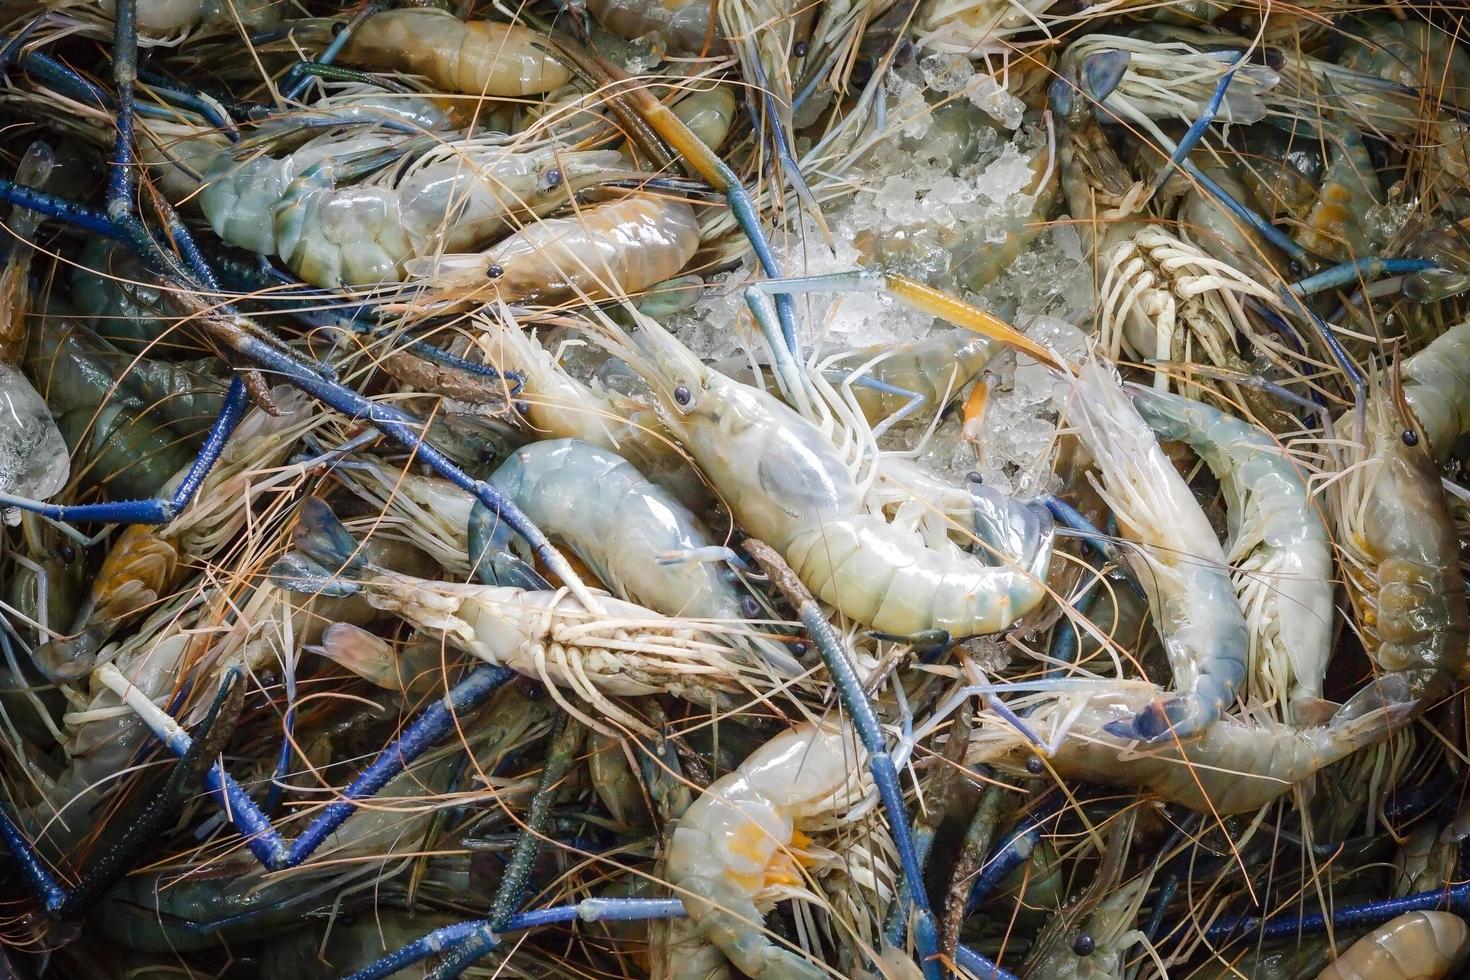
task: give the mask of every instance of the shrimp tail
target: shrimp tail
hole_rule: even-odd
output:
[[[303,504],[298,525],[292,533],[294,548],[272,566],[270,576],[277,585],[291,591],[336,596],[352,595],[361,589],[356,580],[372,569],[356,541],[324,501],[312,496]]]

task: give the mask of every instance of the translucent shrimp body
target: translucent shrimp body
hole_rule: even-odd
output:
[[[1381,741],[1405,716],[1406,710],[1393,709],[1353,718],[1341,711],[1322,726],[1298,729],[1268,721],[1249,722],[1225,715],[1190,741],[1167,740],[1146,747],[1111,733],[1156,703],[1162,692],[1148,683],[1110,680],[1073,692],[1034,695],[1010,701],[1012,709],[1026,709],[1026,724],[1047,744],[1046,763],[1062,777],[1141,789],[1201,812],[1223,814],[1252,812],[1333,763]],[[1037,750],[999,715],[986,714],[965,758],[970,763],[1003,763],[1021,768]]]
[[[1327,661],[1331,651],[1334,591],[1329,535],[1299,470],[1268,432],[1200,402],[1132,385],[1129,392],[1138,411],[1161,438],[1187,442],[1216,474],[1225,498],[1229,523],[1228,556],[1235,588],[1250,627],[1250,668],[1257,700],[1280,704],[1284,721],[1294,721],[1294,705],[1319,700]]]
[[[948,544],[929,546],[916,531],[899,528],[864,509],[864,495],[845,459],[821,429],[766,391],[740,384],[708,367],[656,323],[642,317],[636,341],[642,353],[627,350],[624,357],[655,391],[661,415],[736,517],[740,525],[781,552],[794,571],[814,594],[858,622],[897,635],[939,629],[958,637],[1001,632],[1041,601],[1046,592],[1042,579],[1050,554],[1050,527],[1041,529],[1026,554],[1014,557],[1014,565],[990,566]]]
[[[488,21],[462,21],[446,11],[423,7],[386,11],[373,16],[355,29],[341,55],[344,62],[368,67],[423,75],[439,88],[468,95],[513,98],[549,92],[566,84],[572,76],[569,70],[549,54],[545,40],[527,27]]]
[[[1470,628],[1463,581],[1460,576],[1458,538],[1430,446],[1403,404],[1401,392],[1376,383],[1368,394],[1363,429],[1354,436],[1345,474],[1338,482],[1339,542],[1344,573],[1366,653],[1386,675],[1354,697],[1346,708],[1372,709],[1380,703],[1385,682],[1401,683],[1405,689],[1394,693],[1395,698],[1423,700],[1438,696],[1465,668]]]
[[[1463,958],[1468,931],[1465,921],[1457,915],[1438,911],[1415,911],[1401,915],[1378,927],[1354,943],[1317,976],[1317,980],[1438,980],[1449,975],[1453,966]]]
[[[505,327],[482,320],[500,367],[518,371],[524,378],[520,404],[525,420],[543,439],[572,438],[611,451],[630,462],[637,471],[674,494],[689,510],[700,511],[710,503],[710,492],[683,454],[651,404],[593,384],[584,383],[568,374],[534,336],[513,325]]]
[[[1404,398],[1439,461],[1444,462],[1459,435],[1470,430],[1470,321],[1451,328],[1418,353],[1404,362],[1402,368]]]
[[[805,726],[778,735],[751,754],[737,769],[711,784],[680,818],[670,841],[666,864],[668,877],[699,930],[743,973],[758,980],[789,978],[812,980],[826,976],[825,971],[794,952],[775,944],[764,931],[761,910],[768,900],[762,892],[776,885],[800,885],[800,858],[791,852],[798,844],[799,824],[835,808],[836,798],[862,764],[854,737],[842,730]]]
[[[579,214],[535,222],[485,252],[448,254],[411,260],[403,266],[409,278],[462,299],[498,297],[506,302],[553,301],[585,297],[596,300],[637,293],[677,275],[699,246],[699,229],[691,206],[680,201],[637,196],[584,210]]]
[[[1090,452],[1101,475],[1100,493],[1115,515],[1125,537],[1140,545],[1128,552],[1135,576],[1144,588],[1174,676],[1174,690],[1182,693],[1146,707],[1128,727],[1132,736],[1148,741],[1190,737],[1206,731],[1233,702],[1245,679],[1250,641],[1248,627],[1232,586],[1225,555],[1202,509],[1109,368],[1094,359],[1085,364],[1074,384],[1073,413],[1079,438]]]

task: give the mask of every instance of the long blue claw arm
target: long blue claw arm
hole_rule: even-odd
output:
[[[841,701],[868,756],[868,765],[897,849],[903,874],[899,900],[909,906],[915,943],[926,980],[942,980],[944,970],[938,958],[938,932],[923,880],[922,866],[906,810],[896,768],[888,751],[875,713],[840,638],[817,603],[776,551],[762,542],[748,538],[746,549],[796,609],[801,623],[812,638],[828,670]]]
[[[1438,263],[1425,259],[1397,259],[1367,258],[1344,263],[1289,284],[1284,288],[1293,295],[1302,297],[1384,276],[1404,275],[1438,269]]]
[[[1010,872],[1027,861],[1041,837],[1043,827],[1056,817],[1061,803],[1060,795],[1054,793],[1048,795],[1031,815],[996,848],[983,864],[972,885],[966,901],[966,914],[972,914]]]
[[[1203,137],[1209,126],[1215,119],[1235,74],[1241,55],[1236,55],[1233,66],[1222,77],[1203,113],[1187,130],[1154,180],[1151,190],[1156,190],[1168,179],[1173,167],[1179,165],[1189,154]]]
[[[511,917],[500,932],[510,933],[577,921],[647,921],[659,919],[683,918],[686,914],[683,903],[676,899],[593,898],[573,904],[525,912]],[[471,937],[484,934],[492,949],[500,944],[500,938],[484,919],[443,927],[348,976],[343,980],[379,980],[446,950],[454,949]]]
[[[421,754],[438,744],[454,730],[459,716],[479,707],[516,675],[507,668],[483,664],[454,686],[443,699],[426,709],[342,792],[341,797],[324,808],[295,840],[288,840],[279,833],[268,816],[218,763],[204,775],[204,785],[213,793],[233,825],[245,836],[248,850],[270,871],[298,866],[320,847],[357,809],[361,801],[371,798]],[[182,728],[109,664],[98,669],[96,679],[117,693],[143,720],[158,739],[177,755],[186,756],[194,742]]]
[[[56,505],[0,493],[0,507],[11,507],[39,514],[57,521],[80,522],[159,524],[168,523],[190,503],[223,451],[227,442],[243,416],[248,400],[243,380],[237,376],[231,383],[220,412],[208,433],[204,446],[171,497],[77,505]]]
[[[1205,931],[1207,942],[1216,943],[1248,936],[1266,941],[1325,933],[1329,920],[1335,930],[1379,925],[1407,912],[1418,911],[1447,910],[1463,916],[1470,912],[1470,881],[1446,888],[1420,892],[1395,898],[1337,907],[1329,915],[1320,911],[1298,915],[1283,915],[1264,920],[1257,917],[1235,917],[1218,922]]]

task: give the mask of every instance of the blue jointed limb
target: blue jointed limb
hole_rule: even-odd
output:
[[[1346,262],[1286,285],[1285,289],[1295,296],[1308,296],[1316,293],[1383,276],[1402,275],[1438,269],[1438,263],[1427,259],[1396,259],[1369,258]]]
[[[514,932],[576,921],[644,921],[685,917],[683,903],[676,899],[593,899],[584,900],[575,904],[525,912],[512,917],[500,932]],[[455,947],[476,935],[486,935],[491,949],[499,945],[500,938],[483,919],[440,928],[343,979],[346,980],[380,980],[438,953]]]
[[[1018,980],[1016,975],[995,964],[979,953],[960,943],[956,948],[955,959],[958,965],[981,980]]]
[[[386,8],[388,4],[379,0],[374,0],[362,8],[343,29],[333,39],[314,63],[320,65],[331,65],[347,44],[355,29],[368,19]],[[298,100],[310,82],[310,77],[302,72],[299,65],[293,65],[287,74],[282,86],[284,98],[291,101]]]
[[[426,980],[451,980],[493,950],[497,942],[496,933],[505,930],[521,899],[549,820],[552,800],[569,770],[582,740],[584,730],[581,723],[558,711],[554,723],[547,757],[523,827],[517,837],[513,853],[502,874],[485,927],[469,935]]]
[[[81,521],[162,524],[170,521],[187,506],[220,456],[230,436],[242,418],[247,402],[247,396],[243,380],[237,376],[232,380],[219,415],[208,433],[203,447],[183,479],[170,498],[111,502],[77,505],[57,505],[0,494],[0,507],[14,507],[39,514],[57,521]]]
[[[238,667],[228,671],[190,746],[173,768],[165,784],[126,827],[121,835],[86,869],[75,888],[69,891],[51,875],[32,843],[0,807],[0,835],[52,918],[64,921],[76,919],[89,910],[111,886],[123,877],[158,834],[177,820],[178,812],[199,772],[220,752],[232,731],[244,699],[240,683],[244,672]]]
[[[416,758],[443,740],[457,726],[457,716],[479,707],[516,674],[506,668],[483,664],[452,688],[444,698],[421,713],[341,794],[341,798],[326,806],[296,839],[290,841],[280,835],[264,812],[220,765],[213,766],[204,777],[205,786],[215,795],[233,825],[246,837],[246,846],[269,871],[299,866],[358,809],[358,802],[372,797]],[[97,669],[95,678],[120,696],[171,751],[181,756],[189,751],[193,740],[165,713],[156,707],[109,663]]]
[[[1379,925],[1405,913],[1415,911],[1446,910],[1463,916],[1470,912],[1470,882],[1464,882],[1451,887],[1416,893],[1396,898],[1337,907],[1328,916],[1320,911],[1299,915],[1282,915],[1264,921],[1257,917],[1237,917],[1218,922],[1205,931],[1208,942],[1217,943],[1246,936],[1267,941],[1326,932],[1329,919],[1336,930]]]
[[[924,885],[921,866],[906,810],[896,768],[887,748],[874,711],[839,637],[814,598],[774,549],[757,539],[746,539],[745,548],[797,610],[799,618],[813,640],[827,668],[840,699],[869,758],[867,763],[886,815],[904,875],[899,898],[910,905],[915,944],[925,976],[931,980],[942,980],[943,969],[938,959],[938,932]]]
[[[1238,66],[1241,57],[1238,53],[1234,58],[1232,66],[1220,80],[1212,97],[1201,116],[1187,130],[1154,180],[1151,190],[1157,190],[1168,178],[1173,167],[1183,161],[1200,141],[1217,114]]]
[[[982,866],[971,887],[966,903],[966,914],[970,914],[987,898],[1010,872],[1028,860],[1041,836],[1042,827],[1053,819],[1059,810],[1061,799],[1060,794],[1052,793],[1047,795],[1032,814],[995,849]]]

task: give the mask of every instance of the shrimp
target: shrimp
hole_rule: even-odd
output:
[[[1416,911],[1403,914],[1376,928],[1351,946],[1317,976],[1317,980],[1438,980],[1449,975],[1453,966],[1462,959],[1469,930],[1459,915],[1437,911]]]
[[[587,9],[597,21],[611,32],[625,38],[634,39],[656,34],[673,53],[698,53],[709,47],[712,53],[717,53],[726,47],[726,42],[713,18],[715,6],[706,0],[588,0]]]
[[[1470,430],[1470,320],[1452,327],[1402,364],[1403,396],[1437,461],[1443,464],[1460,435]]]
[[[692,208],[682,201],[634,196],[588,209],[576,215],[534,222],[485,252],[447,254],[415,258],[403,263],[406,277],[437,291],[449,291],[457,300],[497,296],[509,304],[536,300],[543,303],[582,297],[599,300],[637,293],[677,275],[699,246],[699,228]]]
[[[695,515],[616,454],[571,439],[539,442],[518,450],[490,476],[490,482],[550,536],[565,543],[611,591],[625,599],[669,616],[738,622],[758,615],[760,606],[720,565],[708,562],[659,564],[662,555],[708,549],[715,541]],[[776,643],[751,640],[771,663],[790,674],[800,673],[800,665]]]
[[[1298,729],[1263,719],[1248,721],[1227,714],[1189,741],[1168,740],[1144,746],[1112,732],[1126,728],[1162,696],[1161,689],[1142,681],[1077,682],[1077,691],[1049,692],[1013,699],[1011,709],[1023,712],[1031,730],[1046,743],[1045,761],[1060,776],[1143,790],[1196,811],[1221,815],[1254,811],[1333,763],[1380,742],[1412,716],[1413,706],[1392,703],[1382,710],[1363,714],[1339,710],[1323,725]],[[1022,769],[1038,750],[999,715],[986,714],[977,729],[966,757],[967,764],[996,763]]]
[[[1038,604],[1046,593],[1043,579],[1051,551],[1052,529],[1049,521],[1038,522],[1025,554],[1006,558],[1013,564],[990,566],[946,543],[931,548],[916,531],[897,527],[864,509],[863,493],[843,455],[821,429],[766,391],[740,384],[707,366],[655,322],[640,316],[635,348],[620,348],[619,354],[654,390],[660,415],[728,505],[741,527],[780,551],[801,580],[818,597],[860,623],[884,632],[906,634],[939,629],[957,637],[1000,632]],[[616,338],[606,337],[606,344],[620,346]]]
[[[1107,893],[1081,924],[1080,928],[1067,942],[1054,945],[1026,974],[1056,980],[1111,980],[1124,976],[1125,955],[1132,944],[1142,937],[1135,924],[1152,880],[1152,874],[1143,874]]]
[[[1129,551],[1129,564],[1145,591],[1173,673],[1175,695],[1150,705],[1119,732],[1148,742],[1191,737],[1207,730],[1234,702],[1246,676],[1251,634],[1231,583],[1225,555],[1202,509],[1125,393],[1112,370],[1094,359],[1085,365],[1073,385],[1077,435],[1093,457],[1101,475],[1100,493],[1118,519],[1124,535],[1139,546]]]
[[[421,7],[385,11],[374,15],[354,30],[341,54],[342,61],[370,68],[424,75],[438,89],[481,97],[514,98],[547,93],[569,82],[572,73],[548,52],[548,41],[527,27],[488,21],[462,21],[447,11]]]
[[[1332,566],[1328,532],[1298,469],[1268,432],[1199,402],[1135,386],[1129,389],[1135,408],[1161,439],[1186,441],[1215,472],[1225,497],[1229,524],[1228,553],[1235,589],[1249,626],[1249,664],[1256,686],[1256,699],[1280,705],[1283,721],[1292,722],[1302,709],[1321,699],[1323,678],[1332,643],[1333,601]]]
[[[808,725],[782,733],[757,749],[734,771],[710,784],[679,820],[668,846],[666,869],[670,881],[700,933],[723,952],[734,967],[751,978],[822,978],[826,972],[804,957],[771,941],[764,933],[761,908],[771,900],[763,893],[775,886],[800,884],[802,862],[800,825],[833,809],[836,799],[862,764],[850,732]],[[697,957],[687,964],[673,963],[673,978],[708,976]]]
[[[279,158],[256,156],[240,160],[238,149],[219,154],[206,174],[198,202],[213,228],[225,241],[264,255],[279,255],[304,282],[332,288],[402,281],[405,261],[443,251],[477,247],[509,229],[514,215],[538,215],[562,206],[572,195],[600,181],[623,175],[620,159],[614,151],[573,151],[554,146],[514,153],[497,144],[501,137],[455,141],[436,146],[384,182],[347,184],[364,171],[380,170],[400,152],[375,135],[345,139],[319,138]]]
[[[1470,624],[1459,566],[1459,541],[1429,442],[1406,403],[1398,377],[1372,383],[1360,414],[1361,428],[1350,443],[1337,488],[1338,541],[1343,572],[1365,651],[1384,674],[1348,702],[1344,709],[1369,710],[1379,705],[1385,693],[1424,704],[1438,697],[1465,670]]]
[[[719,691],[737,689],[740,675],[724,644],[698,636],[714,632],[715,627],[667,618],[636,604],[608,598],[597,616],[564,591],[545,591],[433,581],[393,572],[373,565],[323,501],[311,497],[304,506],[295,538],[298,547],[271,570],[280,587],[308,593],[358,595],[373,607],[399,616],[419,629],[441,634],[451,646],[554,686],[567,688],[612,718],[644,733],[649,728],[607,698],[668,692],[698,702],[709,704]],[[600,725],[557,695],[561,707],[594,729]]]
[[[1378,245],[1369,220],[1370,211],[1381,203],[1382,194],[1376,170],[1359,133],[1348,126],[1330,126],[1324,123],[1321,137],[1326,143],[1327,164],[1315,203],[1294,239],[1308,251],[1338,263],[1374,255]]]

